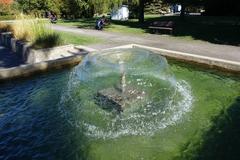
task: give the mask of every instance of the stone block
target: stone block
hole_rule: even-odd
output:
[[[131,105],[128,105],[134,101],[136,101],[144,96],[146,94],[142,91],[141,91],[138,89],[129,86],[127,87],[126,87],[124,92],[118,87],[114,87],[105,89],[98,91],[96,96],[95,97],[96,104],[100,106],[104,109],[110,111],[115,110],[119,113],[123,112],[126,108],[126,107]]]

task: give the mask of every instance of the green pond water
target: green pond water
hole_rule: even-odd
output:
[[[79,159],[102,160],[126,160],[130,159],[143,160],[202,159],[238,159],[240,156],[238,152],[240,129],[240,77],[228,75],[210,70],[202,70],[197,67],[173,61],[168,61],[164,58],[144,50],[125,50],[116,52],[119,56],[107,53],[103,56],[89,56],[80,65],[68,70],[38,76],[25,80],[10,81],[0,85],[0,159],[64,159],[75,160]],[[97,102],[97,91],[107,88],[119,88],[123,83],[139,92],[136,97],[128,99],[122,95],[126,104],[124,111],[120,113],[111,108],[103,108],[107,103]]]

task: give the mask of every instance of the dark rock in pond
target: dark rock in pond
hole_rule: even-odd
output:
[[[113,88],[109,88],[98,91],[96,96],[95,98],[96,104],[100,106],[104,109],[110,111],[116,110],[119,113],[123,112],[127,105],[128,107],[130,103],[135,100],[136,100],[144,95],[144,92],[138,90],[131,87],[126,87],[124,92],[120,89],[116,87],[111,87]]]

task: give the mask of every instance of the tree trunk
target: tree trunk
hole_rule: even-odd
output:
[[[184,18],[185,14],[185,4],[181,4],[182,7],[180,16],[183,18]]]
[[[144,4],[145,0],[139,0],[139,16],[138,20],[139,18],[139,23],[144,23]]]

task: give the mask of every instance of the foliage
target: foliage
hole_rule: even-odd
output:
[[[67,18],[76,18],[89,17],[93,17],[95,13],[96,14],[101,14],[111,12],[112,10],[117,8],[123,4],[133,5],[137,5],[139,1],[140,0],[86,0],[44,0],[46,1],[38,0],[17,0],[19,8],[19,10],[21,10],[25,13],[40,17],[40,16],[44,16],[46,12],[50,11],[60,16]]]
[[[6,4],[2,4],[0,1],[0,15],[6,15],[6,14],[11,12],[10,5]]]
[[[3,0],[1,1],[0,2],[0,16],[4,16],[14,14],[16,10],[15,7],[15,3],[14,3],[10,0],[4,0],[6,1]]]
[[[47,0],[41,1],[43,0],[17,0],[18,5],[18,9],[29,15],[34,15],[36,17],[44,17],[46,14],[46,12],[51,11],[57,15],[60,15],[61,11],[60,11],[62,4],[63,6],[63,1],[61,0]]]
[[[223,1],[215,0],[156,0],[43,0],[45,1],[39,0],[16,0],[18,6],[17,8],[25,13],[33,15],[36,17],[41,17],[46,15],[46,13],[50,11],[60,17],[71,19],[81,18],[85,17],[86,18],[92,17],[95,15],[99,15],[111,12],[113,10],[118,8],[123,4],[127,4],[130,9],[130,13],[132,17],[138,17],[140,22],[144,22],[144,10],[147,4],[151,3],[153,1],[156,3],[160,3],[164,5],[175,4],[182,4],[182,10],[181,15],[184,15],[185,9],[186,8],[199,6],[204,7],[209,15],[240,15],[240,2],[236,0],[221,0]],[[1,9],[2,5],[0,5],[0,11],[4,9]],[[8,10],[4,12],[9,12]]]

